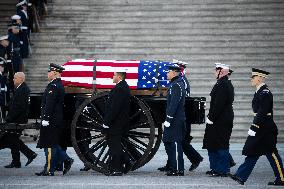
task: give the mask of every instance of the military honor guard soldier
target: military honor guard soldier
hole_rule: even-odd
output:
[[[42,125],[40,129],[40,137],[38,143],[38,147],[43,148],[45,153],[46,159],[46,163],[42,172],[36,173],[37,176],[54,176],[55,168],[59,156],[64,163],[63,175],[69,171],[74,160],[68,156],[59,144],[61,127],[63,127],[63,110],[64,96],[65,94],[63,85],[60,78],[60,75],[64,69],[64,68],[51,62],[48,72],[48,77],[49,83],[46,88],[43,95],[41,107],[41,113]]]
[[[203,157],[195,150],[191,144],[191,140],[194,138],[191,135],[191,125],[190,120],[186,119],[186,128],[185,135],[184,139],[182,143],[183,151],[187,158],[190,160],[191,164],[189,171],[192,171],[196,169],[203,160]],[[180,76],[184,85],[185,89],[186,97],[190,97],[190,85],[188,80],[185,75],[185,70],[186,66],[188,63],[180,61],[174,59],[172,63],[176,63],[180,68],[181,69]],[[157,169],[160,171],[169,171],[169,161],[166,162],[168,163],[164,166]]]
[[[227,176],[230,172],[230,166],[229,143],[233,126],[234,113],[233,110],[234,92],[234,88],[229,80],[228,76],[229,70],[229,66],[221,63],[216,63],[215,74],[217,81],[212,90],[210,94],[211,97],[209,113],[206,122],[206,126],[203,143],[203,148],[207,149],[209,158],[210,166],[210,170],[205,173],[214,177],[223,176]]]
[[[284,180],[283,163],[276,147],[277,141],[278,130],[276,125],[273,119],[273,96],[269,88],[265,83],[265,79],[269,74],[269,72],[263,70],[252,68],[251,85],[257,88],[252,101],[252,106],[254,117],[253,122],[248,131],[248,136],[245,144],[243,148],[242,154],[246,156],[244,163],[239,167],[237,171],[232,177],[237,182],[242,185],[246,182],[252,171],[256,163],[260,156],[265,155],[270,163],[276,178],[274,181],[268,183],[268,185],[284,186]]]
[[[180,76],[181,68],[176,64],[168,66],[167,79],[171,81],[168,91],[167,96],[166,119],[163,124],[164,128],[163,136],[163,140],[168,158],[168,163],[169,169],[166,174],[168,176],[184,176],[184,167],[183,150],[182,143],[184,139],[185,132],[186,126],[185,119],[186,121],[185,114],[185,87],[181,77]]]

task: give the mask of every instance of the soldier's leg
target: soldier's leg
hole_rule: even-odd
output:
[[[184,162],[183,153],[182,142],[176,142],[176,149],[177,159],[178,171],[183,172],[184,170]]]
[[[252,171],[256,163],[259,158],[259,156],[247,156],[245,159],[244,163],[241,165],[240,166],[235,174],[235,176],[236,176],[242,180],[244,182],[246,182]]]
[[[218,155],[216,151],[208,150],[208,155],[209,159],[210,167],[211,170],[215,171],[217,170],[217,166],[216,163],[218,160]]]
[[[221,174],[228,174],[230,172],[229,161],[229,150],[227,149],[223,149],[221,150],[217,150],[217,154],[216,167],[217,165],[216,169],[216,173],[217,172]]]
[[[47,167],[46,171],[49,173],[54,173],[57,159],[57,149],[55,148],[45,148],[45,152],[46,156]]]
[[[192,164],[199,164],[202,160],[203,162],[203,157],[196,151],[190,143],[193,138],[191,135],[191,124],[187,122],[186,125],[186,131],[185,138],[182,144],[183,146],[183,150],[184,154],[185,154]]]
[[[279,154],[278,155],[278,151],[277,149],[271,154],[267,154],[266,156],[269,161],[272,168],[275,176],[276,178],[275,182],[284,182],[284,178],[283,163],[281,158]]]
[[[166,151],[166,152],[168,156],[169,165],[169,169],[175,171],[177,170],[177,166],[176,153],[176,146],[174,142],[166,142],[164,143]]]

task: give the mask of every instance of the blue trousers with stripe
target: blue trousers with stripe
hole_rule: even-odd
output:
[[[60,159],[62,162],[68,159],[69,159],[69,157],[66,152],[66,151],[63,150],[60,145],[56,145],[52,148],[44,148],[44,150],[46,158],[46,163],[44,169],[47,172],[51,172],[52,174],[55,170],[55,168],[58,163],[58,159]]]
[[[176,171],[176,170],[183,171],[184,171],[184,164],[183,153],[182,142],[164,142],[166,152],[168,156],[168,160],[169,166],[170,169]]]
[[[266,154],[266,156],[273,170],[276,180],[274,181],[284,181],[283,163],[281,158],[279,155],[277,150],[276,150],[272,153]],[[242,181],[246,182],[252,171],[256,163],[260,156],[247,156],[245,159],[244,163],[239,167],[235,175],[239,177]]]
[[[218,173],[222,174],[226,174],[230,172],[230,158],[229,149],[219,149],[221,150],[212,151],[208,150],[209,161],[210,163],[210,169]]]

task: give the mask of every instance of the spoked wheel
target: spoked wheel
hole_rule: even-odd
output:
[[[83,162],[87,166],[101,173],[106,173],[109,168],[109,160],[110,154],[106,139],[106,135],[103,131],[103,120],[105,105],[108,96],[108,92],[102,92],[86,100],[80,105],[75,114],[71,126],[71,138],[73,146],[78,156]],[[156,152],[155,148],[159,142],[157,132],[155,126],[149,107],[146,106],[145,103],[136,97],[131,97],[130,127],[128,132],[123,136],[121,144],[124,151],[135,164],[132,169],[132,171],[146,164],[150,160],[149,157],[153,157],[153,152]]]

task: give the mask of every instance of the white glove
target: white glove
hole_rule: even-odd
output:
[[[256,132],[250,129],[248,131],[248,135],[251,136],[255,136],[256,134]]]
[[[45,127],[49,125],[49,121],[43,120],[42,121],[42,126]]]
[[[206,123],[208,124],[212,124],[214,123],[210,120],[209,120],[208,116],[206,119]]]
[[[154,79],[155,83],[158,83],[159,80],[156,78]]]
[[[110,127],[104,124],[101,126],[106,129],[107,129],[109,128]]]
[[[164,127],[170,127],[170,123],[167,121],[166,121],[163,123]]]

